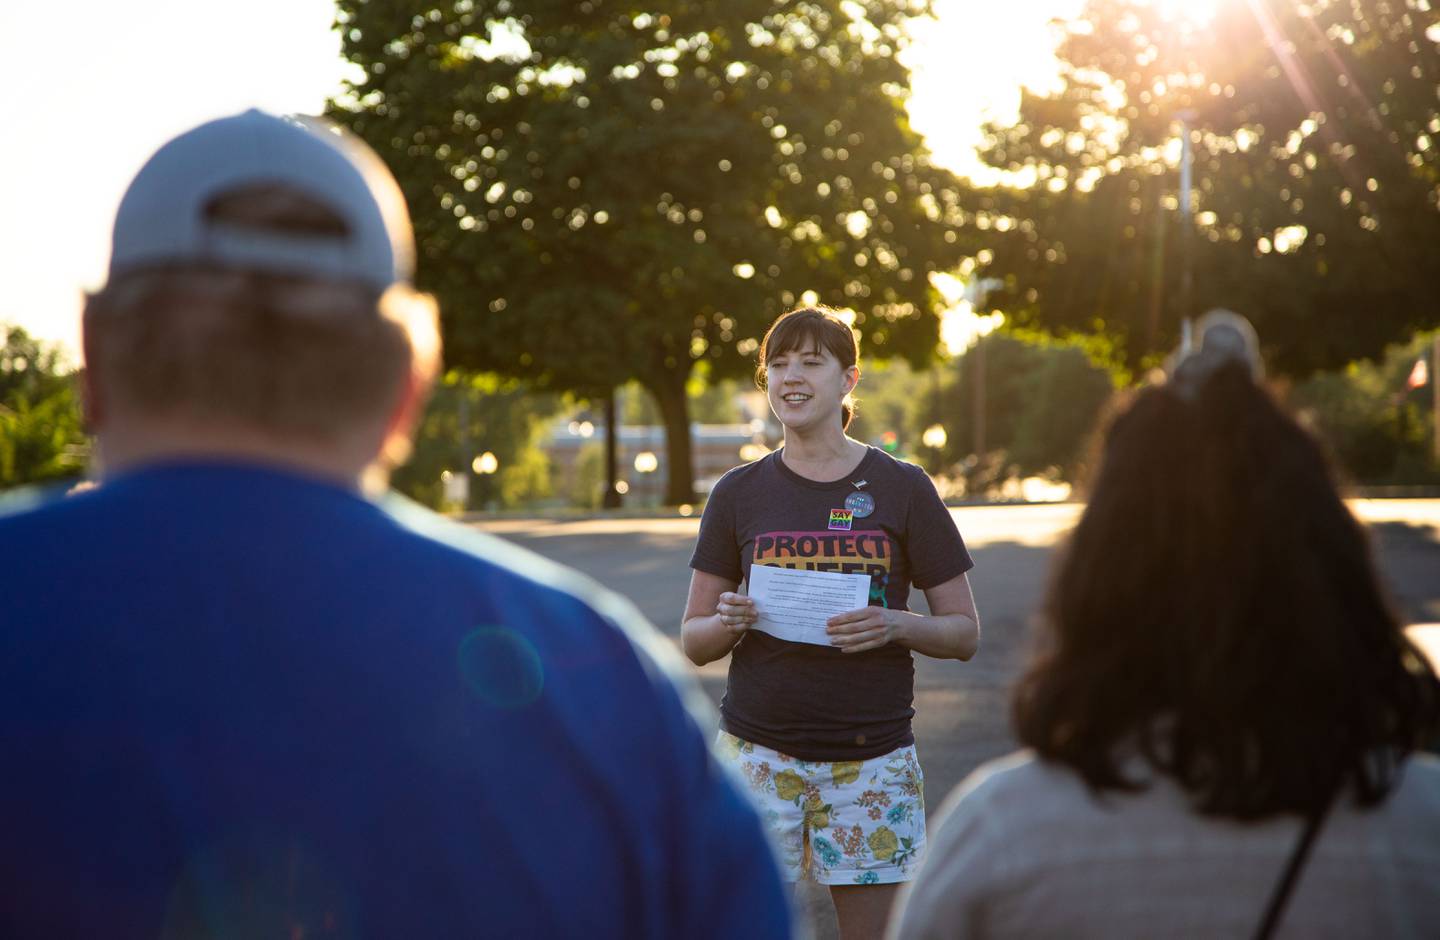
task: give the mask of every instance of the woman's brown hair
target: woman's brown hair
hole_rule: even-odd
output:
[[[1042,757],[1071,767],[1096,790],[1135,788],[1132,759],[1174,778],[1190,793],[1199,812],[1243,819],[1317,810],[1344,783],[1362,806],[1381,802],[1394,784],[1400,762],[1435,735],[1440,686],[1384,599],[1365,534],[1343,505],[1319,445],[1254,382],[1245,364],[1233,363],[1216,370],[1192,396],[1166,386],[1144,390],[1110,427],[1090,501],[1056,568],[1044,607],[1047,648],[1018,683],[1013,705],[1018,738]]]

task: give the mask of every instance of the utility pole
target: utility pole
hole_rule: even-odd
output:
[[[971,351],[975,357],[972,370],[974,381],[972,399],[973,407],[974,451],[977,462],[983,457],[986,447],[986,417],[985,338],[980,336]]]
[[[1181,143],[1179,214],[1181,225],[1181,262],[1182,266],[1179,311],[1181,319],[1181,356],[1188,352],[1191,345],[1194,295],[1193,258],[1193,245],[1194,227],[1192,213],[1193,171],[1193,154],[1190,125],[1198,116],[1196,111],[1187,109],[1179,112],[1176,116],[1180,123]]]
[[[1432,343],[1432,354],[1428,378],[1432,389],[1432,446],[1433,454],[1436,464],[1440,467],[1440,330],[1436,331]]]
[[[1146,349],[1152,352],[1160,349],[1161,316],[1166,303],[1165,247],[1168,217],[1163,196],[1165,185],[1162,178],[1156,177],[1154,182],[1155,190],[1152,194],[1156,213],[1150,272],[1150,300],[1147,320]]]
[[[976,342],[965,355],[974,357],[972,363],[973,381],[972,402],[973,406],[974,454],[977,464],[982,459],[986,449],[986,393],[984,336],[977,336]],[[997,278],[981,278],[966,285],[964,298],[971,303],[972,314],[978,317],[990,290],[1003,286],[1004,281]]]

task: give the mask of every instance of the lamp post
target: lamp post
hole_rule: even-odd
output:
[[[648,498],[649,482],[651,476],[659,467],[658,457],[654,452],[646,450],[640,452],[635,456],[633,464],[634,468],[641,476],[643,490]]]
[[[464,462],[470,451],[471,428],[470,419],[469,384],[463,379],[454,387],[458,395],[457,408],[457,432],[456,447],[458,448],[459,482],[446,481],[446,487],[452,487],[462,510],[472,509],[471,498],[472,494],[471,473],[466,471]]]
[[[448,510],[462,511],[469,509],[469,475],[464,473],[457,473],[445,468],[440,475],[440,479],[442,490],[442,501]]]
[[[480,505],[482,509],[489,509],[491,501],[491,479],[498,469],[498,458],[489,450],[473,458],[471,466],[472,471],[480,477]]]

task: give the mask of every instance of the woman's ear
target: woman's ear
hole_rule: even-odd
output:
[[[845,370],[847,382],[845,392],[847,395],[853,393],[859,382],[861,375],[858,365],[852,365]]]

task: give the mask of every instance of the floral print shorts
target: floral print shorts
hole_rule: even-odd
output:
[[[914,879],[925,847],[923,777],[914,746],[904,746],[888,754],[863,761],[821,762],[804,761],[720,731],[715,746],[719,760],[741,774],[776,846],[783,875],[791,882],[807,879],[826,885],[887,884]]]

